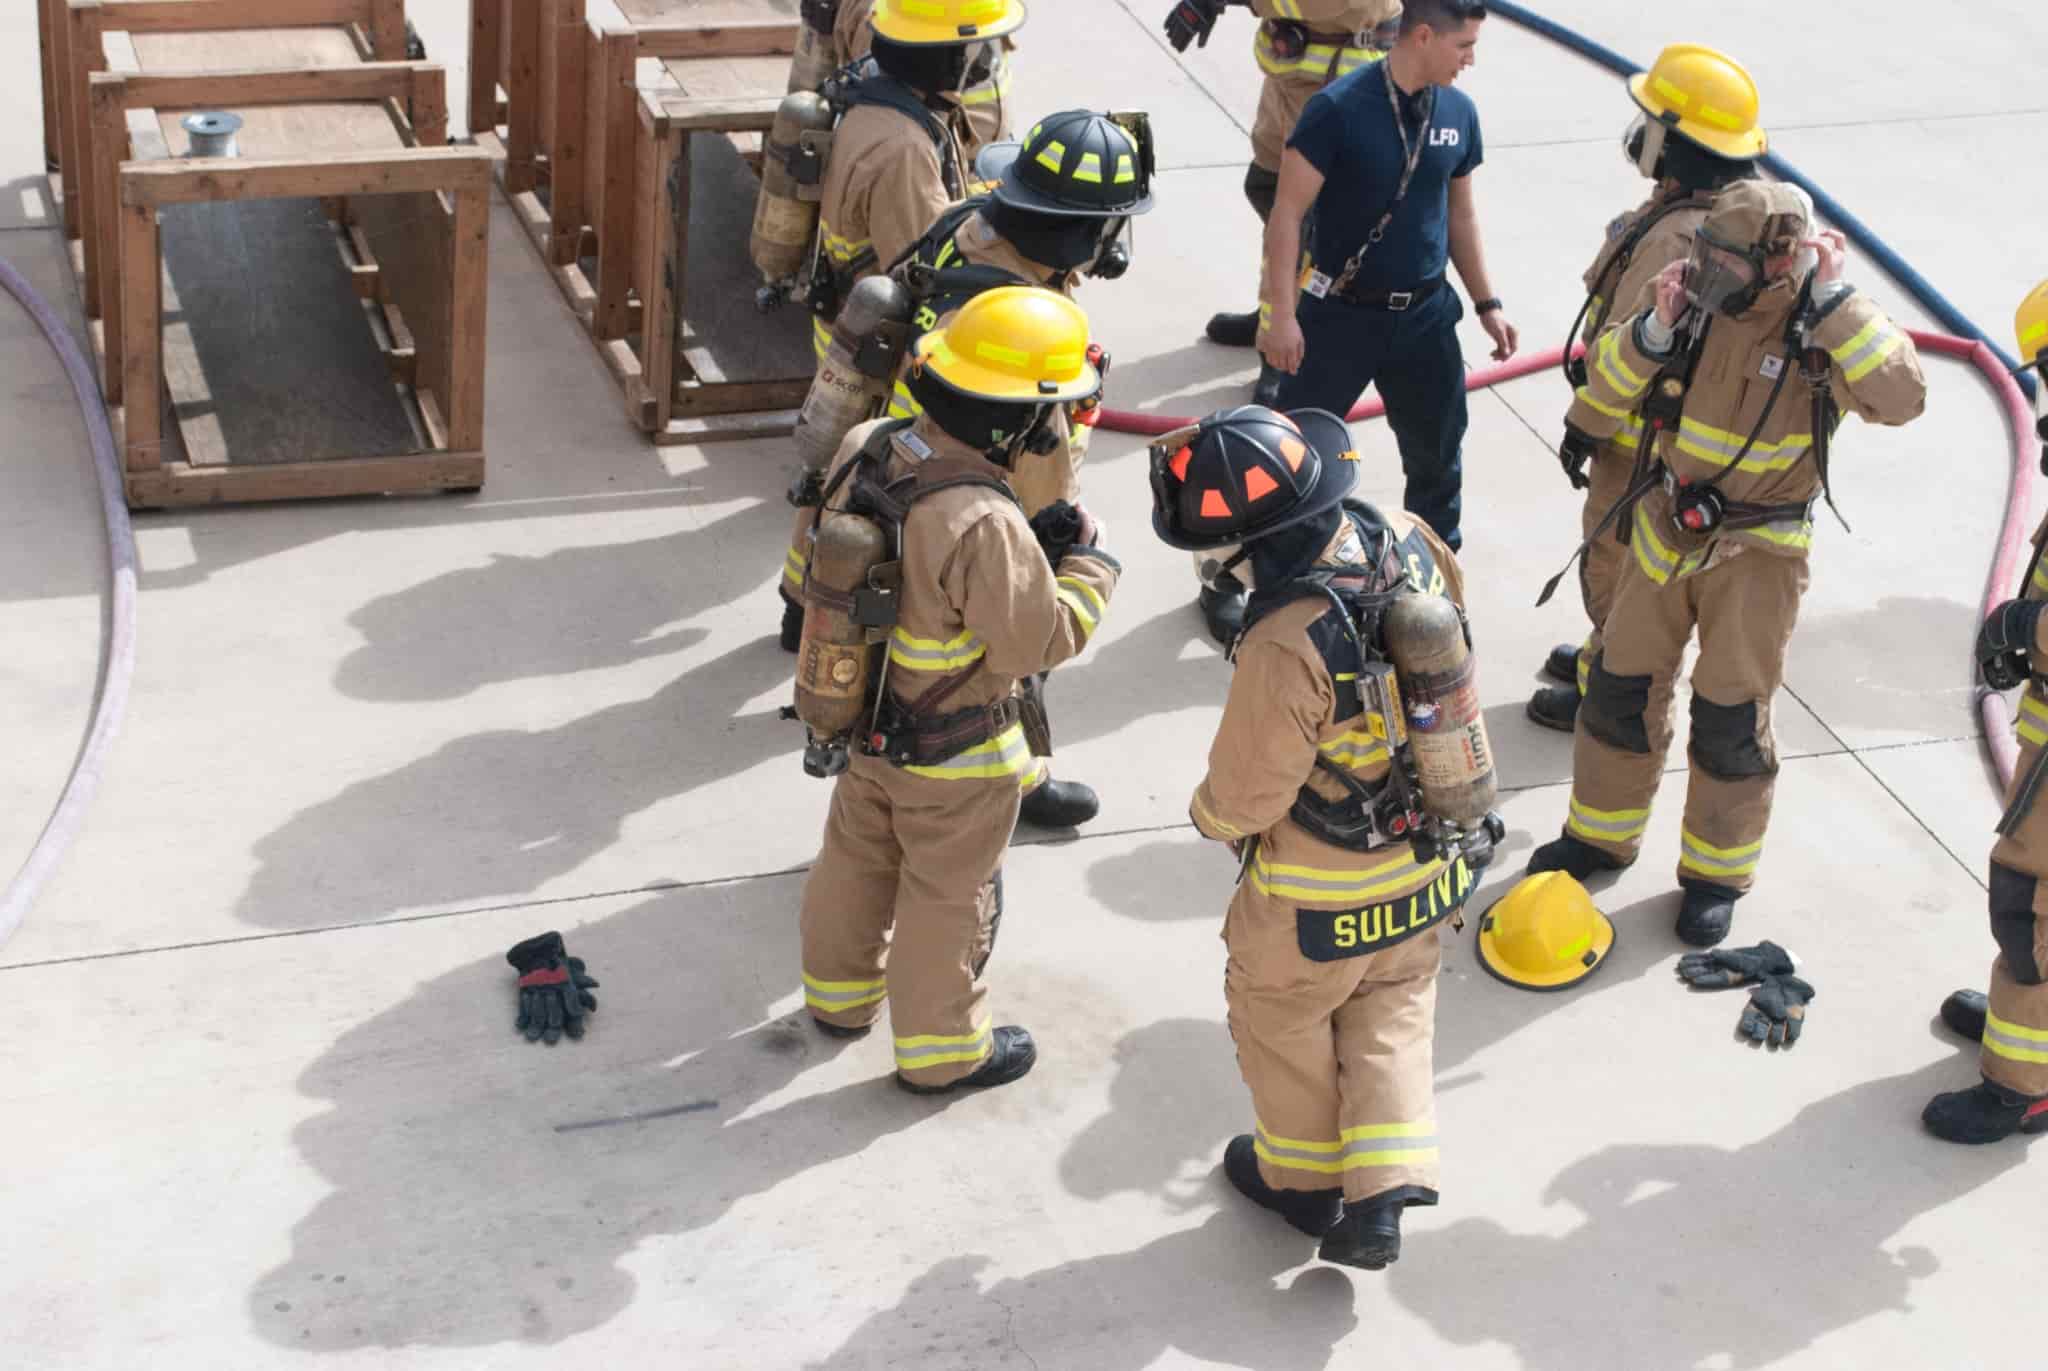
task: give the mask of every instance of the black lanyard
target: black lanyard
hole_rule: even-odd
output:
[[[1402,112],[1391,72],[1386,70],[1383,58],[1382,73],[1396,130],[1402,141],[1405,159],[1404,169],[1391,202],[1364,242],[1348,261],[1330,288],[1330,294],[1341,297],[1348,291],[1371,248],[1380,242],[1406,196],[1428,143],[1433,127],[1437,88],[1430,85],[1424,98],[1422,126],[1412,141]]]

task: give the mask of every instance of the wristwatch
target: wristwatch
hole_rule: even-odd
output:
[[[1497,311],[1504,308],[1502,300],[1498,297],[1490,297],[1474,302],[1475,313],[1482,316],[1490,312]]]

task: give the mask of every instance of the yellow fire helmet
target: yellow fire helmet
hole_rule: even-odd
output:
[[[1767,152],[1769,140],[1759,121],[1759,90],[1747,70],[1736,60],[1714,49],[1696,44],[1675,44],[1665,48],[1649,71],[1628,78],[1628,91],[1647,115],[1712,153],[1731,159],[1751,159]]]
[[[1020,28],[1027,18],[1024,5],[1017,0],[878,0],[870,20],[874,33],[897,43],[915,46],[958,45],[1002,37]]]
[[[2015,316],[2015,327],[2020,360],[2028,365],[2044,362],[2043,353],[2048,350],[2048,280],[2038,285],[2024,298]]]
[[[1607,957],[1615,938],[1613,924],[1597,909],[1585,887],[1565,872],[1546,872],[1525,877],[1487,910],[1480,922],[1476,948],[1481,966],[1497,979],[1520,988],[1541,991],[1563,990],[1589,977]]]
[[[1094,396],[1101,388],[1100,372],[1088,362],[1089,324],[1084,310],[1064,295],[1039,287],[1005,286],[984,291],[963,305],[945,329],[926,332],[914,347],[914,365],[958,392],[980,399],[1021,403],[1073,402]]]

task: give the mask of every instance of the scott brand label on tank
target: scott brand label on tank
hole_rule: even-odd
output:
[[[1454,787],[1468,784],[1474,776],[1492,769],[1476,685],[1476,662],[1471,658],[1456,672],[1415,676],[1408,680],[1407,714],[1413,753],[1424,787]]]

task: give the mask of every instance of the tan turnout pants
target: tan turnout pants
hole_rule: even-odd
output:
[[[1295,905],[1261,894],[1248,879],[1240,884],[1228,911],[1223,936],[1229,952],[1225,984],[1229,1025],[1256,1116],[1255,1140],[1260,1172],[1269,1186],[1292,1190],[1342,1189],[1354,1204],[1405,1185],[1425,1188],[1431,1203],[1440,1178],[1433,1103],[1434,1010],[1441,951],[1439,928],[1434,926],[1383,951],[1333,962],[1311,961],[1299,950]]]
[[[1981,1074],[2005,1088],[2030,1097],[2048,1097],[2048,967],[2048,891],[2041,882],[2048,873],[2048,795],[2038,799],[2014,833],[1999,840],[1992,852],[1988,896],[1991,927],[1999,951],[1990,971],[1988,1013],[1980,1058]],[[2048,695],[2038,683],[2030,683],[2020,697],[2018,727],[2022,753],[2013,786],[2021,784],[2048,740]]]
[[[1578,658],[1578,687],[1582,697],[1586,691],[1591,665],[1601,646],[1601,629],[1611,608],[1623,570],[1632,560],[1629,549],[1616,538],[1616,527],[1611,525],[1595,539],[1594,531],[1627,489],[1635,460],[1634,451],[1603,442],[1586,469],[1589,482],[1582,511],[1582,538],[1590,540],[1579,566],[1581,597],[1591,629]]]
[[[1746,549],[1702,571],[1658,585],[1633,557],[1625,566],[1603,627],[1601,650],[1591,667],[1576,730],[1573,781],[1566,832],[1628,862],[1638,854],[1670,742],[1675,681],[1688,642],[1697,627],[1701,649],[1694,669],[1688,792],[1681,835],[1680,882],[1707,882],[1741,892],[1751,889],[1768,825],[1778,764],[1771,721],[1772,700],[1783,679],[1784,659],[1808,576],[1807,560]]]
[[[1016,820],[1020,793],[1016,776],[946,780],[910,774],[883,761],[856,754],[835,782],[822,849],[806,881],[801,908],[802,966],[806,1005],[822,1022],[861,1028],[877,1021],[887,1000],[898,1071],[913,1084],[937,1087],[971,1074],[989,1056],[993,1045],[983,972],[995,937],[994,884]]]

